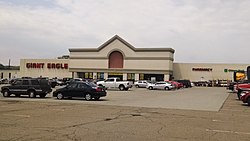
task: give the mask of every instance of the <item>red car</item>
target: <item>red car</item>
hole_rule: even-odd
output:
[[[243,102],[243,103],[247,103],[250,107],[250,91],[244,91],[243,93],[242,91],[240,98]]]
[[[183,84],[175,81],[165,81],[171,83],[174,87],[175,85],[176,90],[177,89],[183,88]]]
[[[250,83],[246,83],[244,84],[239,84],[236,86],[237,94],[238,98],[240,99],[241,94],[243,91],[247,91],[250,90]]]

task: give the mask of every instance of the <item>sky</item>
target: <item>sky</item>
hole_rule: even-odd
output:
[[[250,50],[250,0],[0,0],[0,63],[7,65],[10,59],[12,65],[19,65],[20,59],[51,58],[69,54],[68,48],[97,48],[116,34],[137,48],[158,48],[163,47],[175,49],[174,62],[189,63],[223,63],[250,64],[249,54]]]

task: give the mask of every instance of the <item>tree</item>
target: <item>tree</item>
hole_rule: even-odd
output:
[[[4,69],[6,67],[4,65],[0,64],[0,69]]]

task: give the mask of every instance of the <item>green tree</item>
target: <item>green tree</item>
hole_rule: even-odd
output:
[[[0,64],[0,69],[4,69],[6,67],[4,65]]]

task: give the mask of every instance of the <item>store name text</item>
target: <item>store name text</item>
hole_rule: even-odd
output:
[[[224,69],[224,72],[244,72],[244,70],[243,70],[237,69],[239,70],[235,69]]]
[[[212,71],[212,68],[192,68],[192,71],[210,71],[208,72]]]
[[[49,70],[50,69],[68,69],[68,64],[66,63],[48,63],[45,65],[46,64],[44,63],[26,63],[26,68],[36,68],[41,69],[45,67],[46,66]]]

